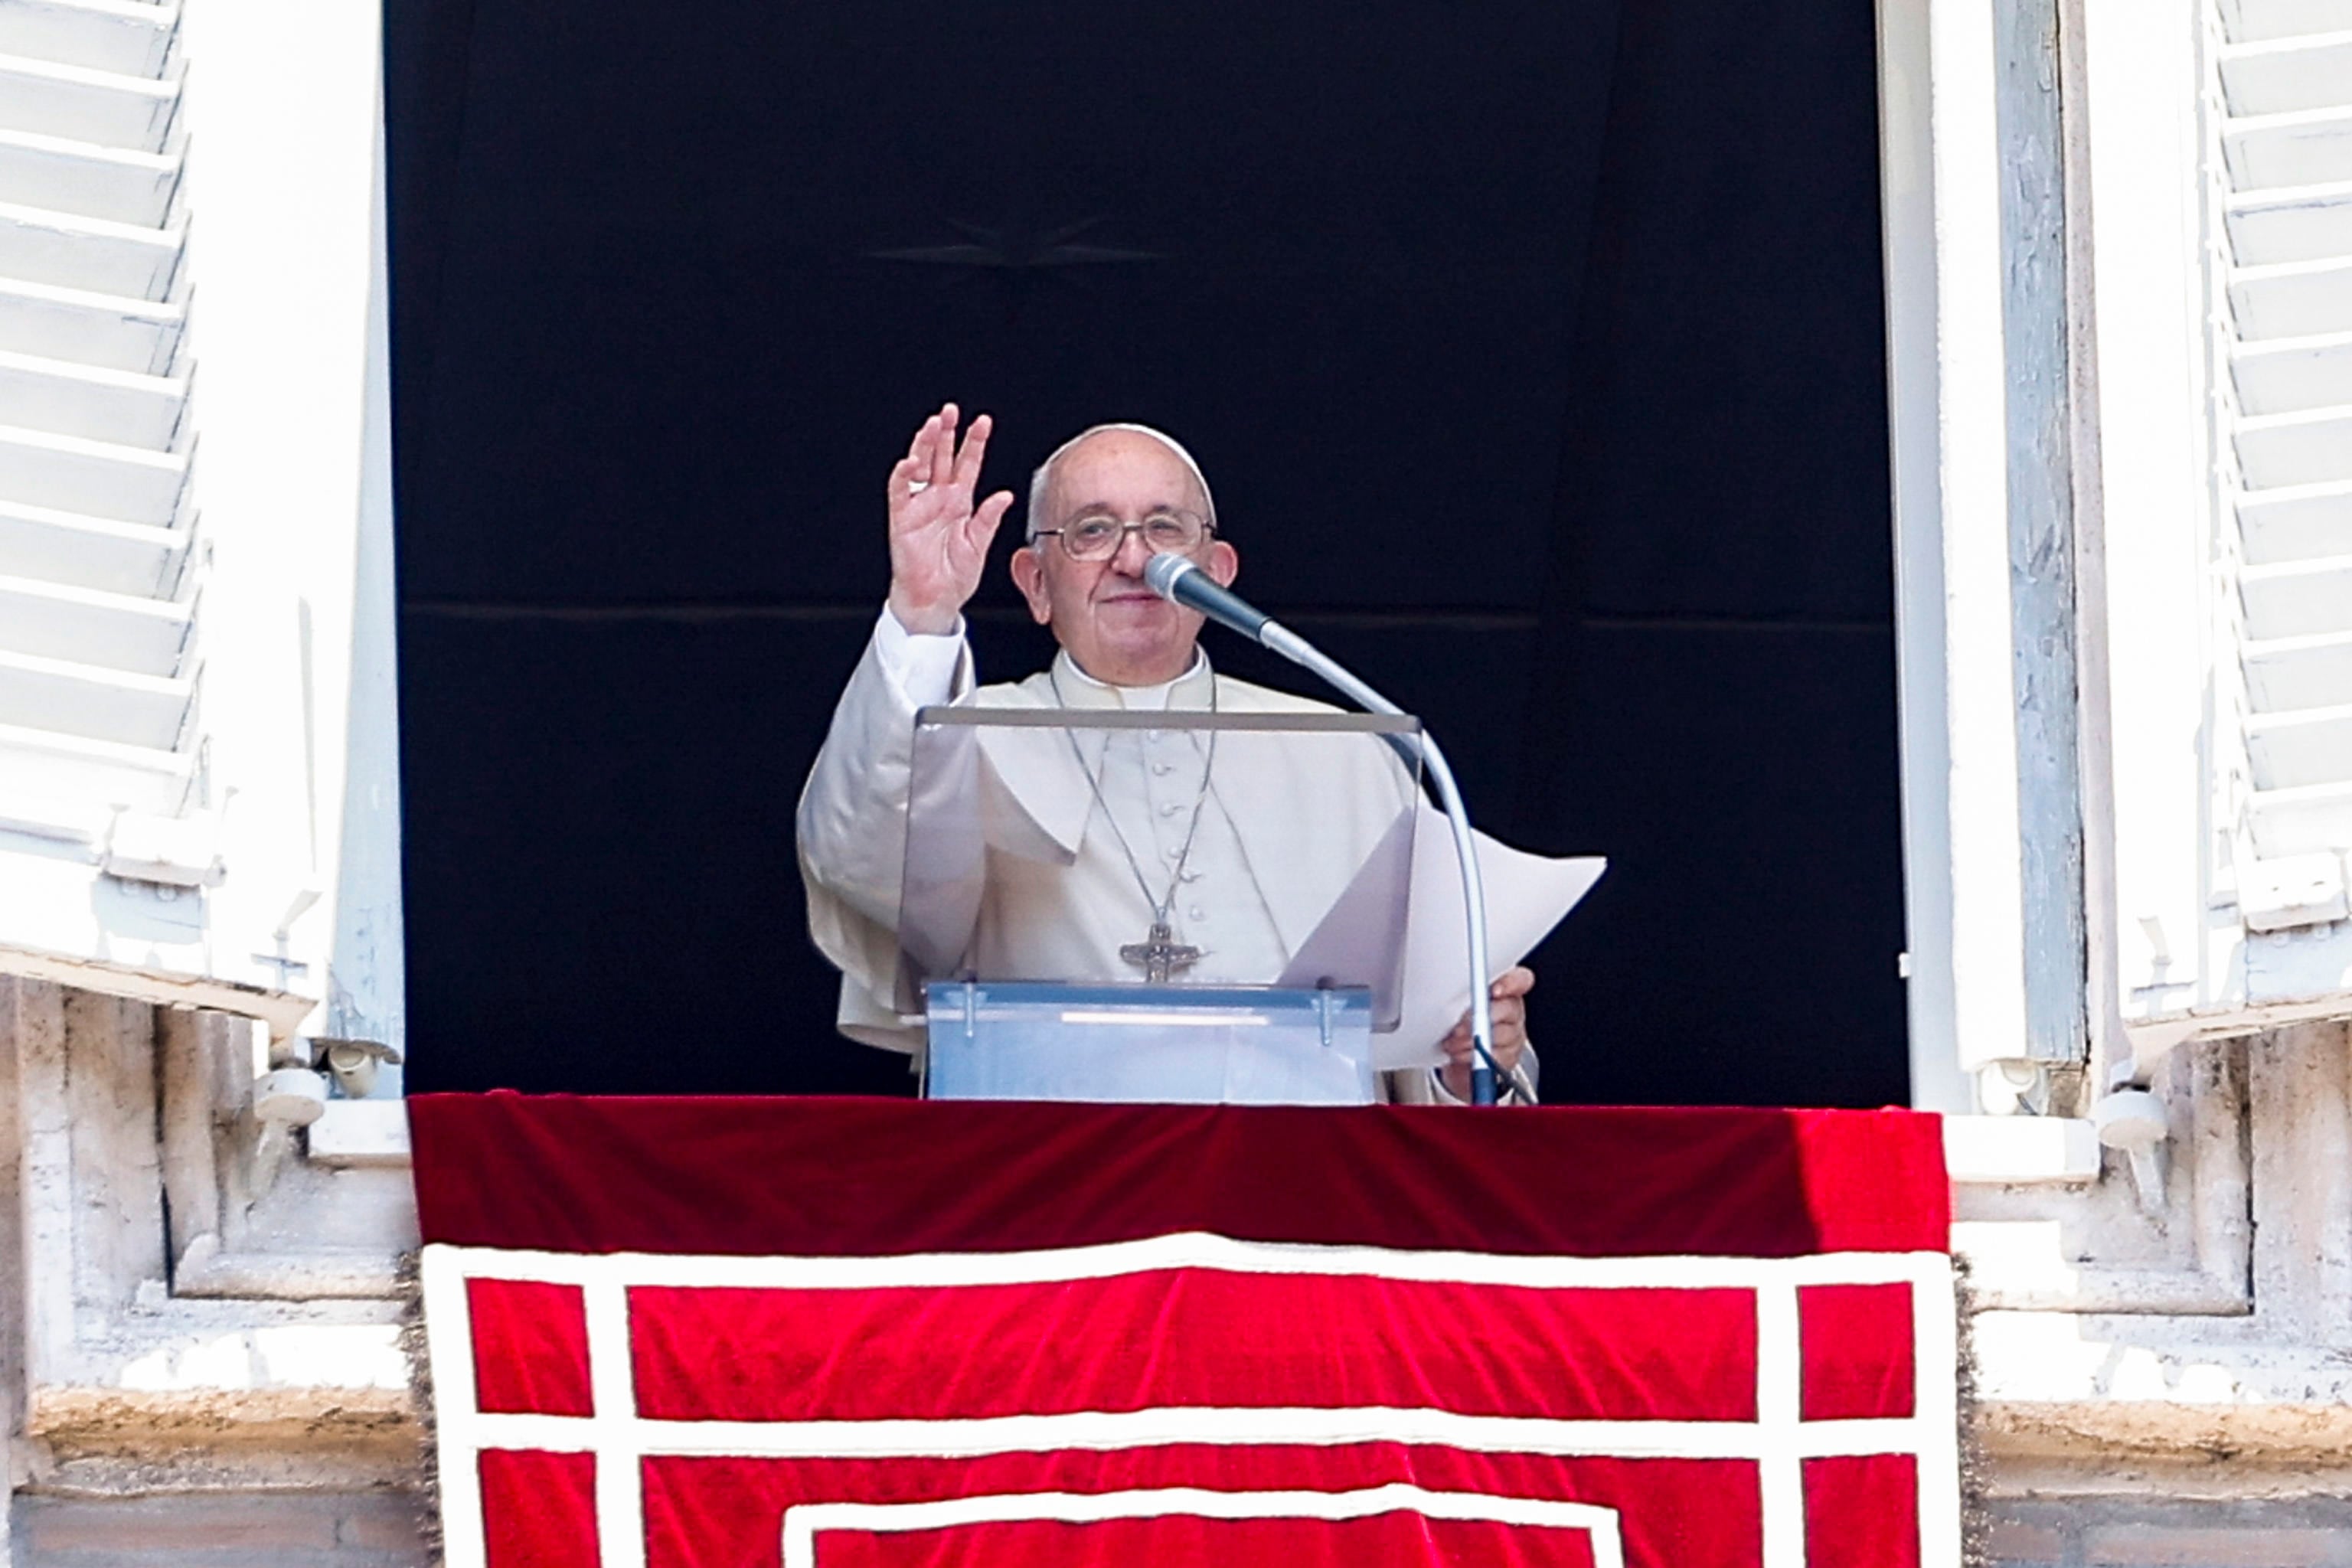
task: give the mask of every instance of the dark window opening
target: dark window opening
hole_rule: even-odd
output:
[[[655,1092],[909,1091],[903,1063],[832,1035],[835,976],[806,942],[791,816],[805,769],[887,586],[880,486],[914,423],[942,396],[998,416],[991,480],[1019,489],[1045,450],[1088,422],[1139,418],[1175,431],[1208,467],[1248,591],[1423,715],[1451,750],[1481,826],[1535,849],[1608,853],[1611,877],[1538,955],[1533,1022],[1550,1100],[1879,1104],[1905,1098],[1901,905],[1872,9],[1865,2],[1549,5],[1080,6],[1039,0],[946,12],[898,4],[525,8],[509,0],[429,0],[388,16],[411,1086]],[[1012,679],[1045,657],[998,564],[972,619],[985,677]],[[1222,637],[1211,652],[1234,674],[1304,688]]]

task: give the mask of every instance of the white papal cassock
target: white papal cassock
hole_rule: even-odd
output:
[[[1413,795],[1413,786],[1389,752],[1370,736],[1298,742],[1286,756],[1265,736],[1225,737],[1213,763],[1198,731],[1029,730],[988,746],[984,787],[1006,792],[1020,809],[992,816],[1019,823],[1029,843],[992,847],[968,955],[974,972],[997,978],[1084,979],[1141,973],[1117,951],[1143,938],[1152,914],[1137,873],[1158,899],[1174,879],[1170,915],[1176,940],[1202,950],[1182,982],[1272,984]],[[1328,712],[1328,705],[1213,674],[1202,655],[1179,680],[1153,688],[1118,688],[1087,678],[1066,654],[1026,681],[976,689],[964,637],[909,635],[886,609],[842,698],[798,808],[798,842],[814,941],[843,973],[837,1025],[848,1037],[908,1053],[921,1048],[922,1020],[899,1012],[899,916],[917,710],[951,702],[994,707]],[[1388,1097],[1404,1102],[1450,1098],[1430,1072],[1384,1074]]]

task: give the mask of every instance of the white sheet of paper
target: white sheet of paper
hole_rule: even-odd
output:
[[[1373,1036],[1374,1066],[1382,1071],[1433,1066],[1444,1061],[1438,1045],[1469,1006],[1465,903],[1451,829],[1444,815],[1423,801],[1415,822],[1398,1030]],[[1515,849],[1482,833],[1474,833],[1486,906],[1491,981],[1522,960],[1588,892],[1607,868],[1603,858],[1550,858]],[[1335,969],[1335,957],[1360,948],[1361,935],[1344,916],[1357,901],[1352,886],[1328,920],[1304,942],[1277,984],[1308,986]],[[1387,856],[1375,852],[1358,877],[1393,877]]]

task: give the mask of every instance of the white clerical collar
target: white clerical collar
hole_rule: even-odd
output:
[[[1124,687],[1099,680],[1085,672],[1066,650],[1056,652],[1054,686],[1064,706],[1075,708],[1119,708],[1140,710],[1210,708],[1214,679],[1204,652],[1196,647],[1192,665],[1185,673],[1173,680],[1150,686]]]

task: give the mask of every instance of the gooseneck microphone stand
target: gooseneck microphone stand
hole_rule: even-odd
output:
[[[1164,552],[1152,556],[1144,572],[1147,584],[1162,597],[1201,613],[1307,669],[1369,711],[1405,717],[1404,710],[1307,640],[1224,589],[1188,557]],[[1403,738],[1406,745],[1418,745],[1420,759],[1434,784],[1451,828],[1465,903],[1473,1042],[1472,1103],[1484,1107],[1497,1104],[1500,1072],[1493,1055],[1492,1005],[1488,989],[1488,937],[1483,883],[1469,819],[1454,775],[1436,741],[1424,729],[1415,737]]]

